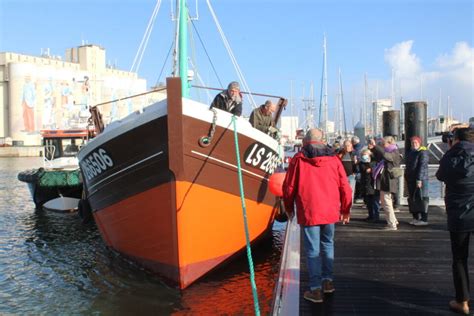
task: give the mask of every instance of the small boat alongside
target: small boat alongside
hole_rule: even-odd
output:
[[[42,130],[41,135],[43,140],[44,150],[43,156],[44,158],[42,167],[23,171],[18,174],[18,180],[27,183],[31,195],[36,208],[41,208],[46,202],[59,197],[67,197],[80,199],[82,194],[83,188],[82,179],[78,165],[77,154],[80,148],[93,136],[93,132],[88,129],[73,129],[69,130]]]
[[[66,197],[62,196],[57,198],[50,200],[43,204],[43,209],[48,211],[61,212],[73,212],[77,211],[80,199],[76,198]]]

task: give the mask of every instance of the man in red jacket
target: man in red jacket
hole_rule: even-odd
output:
[[[323,142],[323,132],[318,129],[312,129],[307,132],[303,142],[303,148],[290,162],[283,186],[283,195],[286,209],[290,217],[295,213],[295,204],[298,223],[303,228],[304,241],[309,277],[310,290],[304,293],[304,298],[315,303],[323,303],[323,294],[335,292],[333,283],[334,237],[335,223],[342,219],[343,225],[350,221],[350,209],[352,205],[352,192],[345,173],[343,165],[332,149]]]

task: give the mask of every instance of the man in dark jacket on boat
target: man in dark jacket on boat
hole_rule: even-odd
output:
[[[272,115],[276,109],[276,105],[270,100],[268,100],[258,108],[253,110],[250,116],[249,121],[253,127],[267,134],[272,133],[279,132],[273,125],[273,120]]]
[[[437,179],[444,182],[446,186],[445,195],[445,199],[448,229],[450,233],[451,246],[453,262],[452,263],[452,271],[456,295],[456,299],[449,302],[450,308],[456,312],[468,315],[469,311],[470,290],[468,265],[469,245],[470,236],[474,231],[474,128],[460,128],[454,131],[454,140],[448,140],[448,144],[452,147],[445,154],[440,161],[439,168],[436,174]]]
[[[304,293],[304,299],[317,303],[323,302],[323,293],[331,293],[335,291],[333,283],[334,237],[335,223],[342,219],[344,224],[349,222],[352,203],[352,194],[343,165],[332,149],[323,142],[323,132],[317,129],[310,129],[304,139],[302,150],[291,159],[283,186],[283,195],[286,209],[290,217],[296,212],[298,222],[302,228],[304,239],[304,248],[306,253],[309,277],[309,290]]]
[[[228,86],[228,88],[217,95],[216,96],[211,104],[210,109],[215,108],[226,111],[233,114],[237,116],[241,116],[242,110],[242,96],[240,91],[240,87],[238,82],[232,81]]]

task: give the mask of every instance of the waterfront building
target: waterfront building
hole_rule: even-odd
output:
[[[460,124],[459,120],[456,119],[452,117],[446,117],[442,115],[440,115],[437,117],[429,118],[427,123],[428,129],[428,136],[432,137],[440,134],[443,132],[449,131],[450,126],[456,124]]]
[[[373,126],[373,132],[372,136],[381,137],[383,133],[383,112],[393,110],[392,103],[391,99],[378,99],[372,102],[373,112],[373,120],[372,118]],[[365,132],[368,134],[368,131]]]
[[[120,99],[132,95],[145,92],[147,88],[146,80],[138,77],[137,73],[119,70],[113,66],[106,64],[106,50],[99,46],[90,44],[67,49],[64,60],[59,56],[50,55],[49,50],[45,50],[39,57],[11,52],[0,52],[0,140],[11,138],[13,145],[40,145],[41,141],[39,131],[45,129],[58,129],[85,128],[89,115],[88,106],[107,101]],[[141,110],[144,105],[150,102],[144,98],[137,98],[109,103],[99,108],[106,123],[123,117],[134,111]]]
[[[335,132],[335,123],[334,121],[326,120],[322,122],[321,123],[320,128],[328,135],[333,135]]]
[[[281,116],[280,125],[281,123],[280,128],[282,136],[282,138],[286,139],[288,141],[292,142],[295,140],[296,136],[296,131],[298,127],[298,117],[296,116]]]

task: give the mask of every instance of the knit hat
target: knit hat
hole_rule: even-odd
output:
[[[410,138],[410,140],[411,142],[415,140],[421,145],[422,144],[422,140],[421,137],[417,136],[414,136]]]
[[[230,83],[229,84],[227,90],[229,90],[229,91],[233,89],[236,89],[240,91],[240,86],[238,82],[234,81]]]

